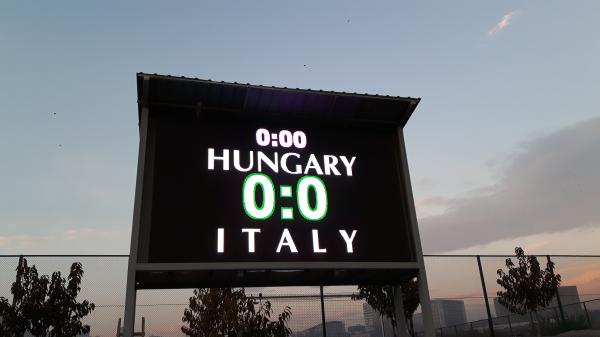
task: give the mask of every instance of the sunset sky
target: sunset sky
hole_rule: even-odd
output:
[[[598,92],[600,88],[599,2],[519,2],[383,3],[311,2],[186,3],[140,2],[93,4],[70,1],[56,3],[9,2],[0,4],[0,153],[3,159],[0,169],[0,253],[128,253],[138,144],[135,75],[139,71],[270,85],[421,97],[422,101],[406,128],[406,143],[425,252],[511,253],[516,244],[525,246],[529,252],[599,254],[600,196],[600,117]]]

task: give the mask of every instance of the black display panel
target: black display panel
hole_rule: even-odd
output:
[[[284,120],[265,117],[242,118],[238,117],[198,116],[195,112],[161,111],[151,114],[149,121],[150,166],[144,179],[152,181],[152,198],[144,201],[144,207],[150,207],[149,225],[141,227],[140,262],[160,263],[195,262],[416,262],[409,223],[408,206],[401,179],[397,127],[392,125],[360,123],[329,123],[290,118]]]

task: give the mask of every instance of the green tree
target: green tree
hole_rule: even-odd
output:
[[[555,265],[552,261],[548,260],[545,270],[541,268],[540,264],[535,256],[526,256],[522,248],[516,247],[515,249],[516,257],[518,261],[518,266],[509,258],[505,262],[508,272],[506,273],[500,268],[497,272],[498,276],[497,283],[504,289],[497,292],[499,298],[499,302],[514,313],[523,314],[531,312],[535,315],[537,323],[536,328],[538,337],[541,336],[540,321],[537,311],[541,308],[547,307],[554,296],[561,281],[561,276],[554,271]]]
[[[365,300],[375,310],[382,316],[389,318],[395,328],[397,324],[395,314],[394,298],[395,292],[395,286],[365,285],[359,285],[357,294],[352,295],[352,300]],[[403,282],[400,286],[402,290],[402,294],[404,309],[404,316],[409,324],[409,331],[414,335],[413,320],[413,315],[420,303],[418,288],[418,281],[416,277]]]
[[[0,317],[2,321],[0,328],[0,337],[8,337],[23,336],[27,330],[33,335],[40,337],[70,337],[90,332],[90,326],[82,324],[81,319],[93,311],[96,306],[88,301],[78,302],[77,299],[83,274],[82,263],[76,262],[72,264],[67,281],[62,277],[59,271],[53,273],[51,279],[46,275],[39,275],[35,266],[29,267],[25,258],[20,256],[16,279],[11,288],[13,299],[11,304],[6,298],[0,297]]]
[[[291,316],[291,307],[286,307],[276,320],[271,320],[272,306],[270,301],[263,301],[261,297],[257,300],[246,296],[244,289],[218,288],[199,288],[194,290],[194,295],[189,300],[189,307],[185,309],[182,321],[187,324],[181,327],[182,332],[191,337],[219,337],[223,336],[234,337],[256,336],[261,337],[288,337],[292,331],[286,326]]]

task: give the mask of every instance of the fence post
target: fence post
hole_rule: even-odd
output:
[[[538,324],[537,317],[538,319],[538,315],[536,315],[536,318],[535,323],[534,323],[534,319],[532,311],[529,311],[530,320],[530,324],[533,329],[535,326],[534,324]]]
[[[327,337],[326,328],[326,323],[324,301],[324,296],[323,287],[321,284],[320,289],[320,293],[321,309],[322,327],[323,337]]]
[[[477,255],[477,261],[481,280],[482,288],[484,296],[486,308],[488,320],[488,324],[491,336],[491,337],[495,337],[495,335],[493,323],[490,309],[488,296],[483,273],[480,255]]]
[[[587,307],[585,302],[582,302],[583,304],[584,309],[589,326],[590,329],[593,329],[592,324]]]

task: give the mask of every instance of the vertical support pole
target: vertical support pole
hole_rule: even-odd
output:
[[[149,76],[143,77],[143,100],[140,115],[139,135],[140,139],[138,154],[138,160],[135,195],[132,225],[131,243],[127,274],[126,289],[125,306],[123,328],[123,337],[133,337],[134,333],[137,285],[136,276],[136,269],[138,261],[138,252],[139,244],[140,226],[142,215],[142,202],[144,191],[143,185],[146,160],[147,141],[149,118],[148,98],[149,84]]]
[[[136,299],[135,274],[135,270],[132,270],[132,272],[128,272],[126,289],[125,308],[124,319],[123,332],[122,337],[133,337],[135,320]]]
[[[411,337],[408,331],[408,327],[404,313],[404,307],[403,303],[402,290],[400,286],[394,286],[394,311],[396,322],[396,337]]]
[[[531,311],[529,311],[530,321],[530,323],[533,327],[534,322],[533,315]]]
[[[380,323],[381,335],[382,337],[386,337],[385,331],[385,327],[384,323],[383,316],[384,315],[380,314]]]
[[[402,182],[407,200],[409,217],[414,246],[416,254],[416,259],[419,266],[418,277],[418,283],[419,297],[423,319],[424,333],[424,337],[436,337],[431,303],[422,249],[417,220],[413,194],[410,177],[406,150],[402,127],[397,128],[399,147],[399,154]]]
[[[590,329],[592,329],[592,324],[587,307],[585,302],[582,302],[584,309],[585,313],[589,326]]]
[[[562,303],[559,292],[559,288],[557,288],[556,291],[555,295],[559,309],[560,313],[560,318],[563,323],[565,322],[565,317],[563,308]],[[551,263],[550,255],[547,255],[547,262],[550,263]]]
[[[513,336],[512,326],[511,324],[510,315],[508,315],[507,317],[506,315],[508,322],[509,329],[510,335],[511,336]]]
[[[470,336],[473,336],[474,335],[473,326],[473,322],[470,322]]]
[[[119,318],[118,321],[116,333],[116,337],[120,337],[121,335],[121,318]]]
[[[424,328],[424,337],[435,337],[435,329],[434,325],[433,312],[429,292],[426,275],[424,264],[424,262],[422,262],[421,270],[419,272],[418,283],[419,293],[419,297],[421,308],[423,320]]]
[[[326,328],[325,305],[324,307],[324,294],[323,287],[321,284],[320,289],[320,295],[321,307],[321,311],[322,327],[323,337],[327,337]]]
[[[490,333],[492,337],[495,337],[495,335],[493,323],[490,308],[484,276],[482,268],[481,259],[480,255],[477,255],[477,260],[480,276],[482,287],[486,307],[488,322]]]

